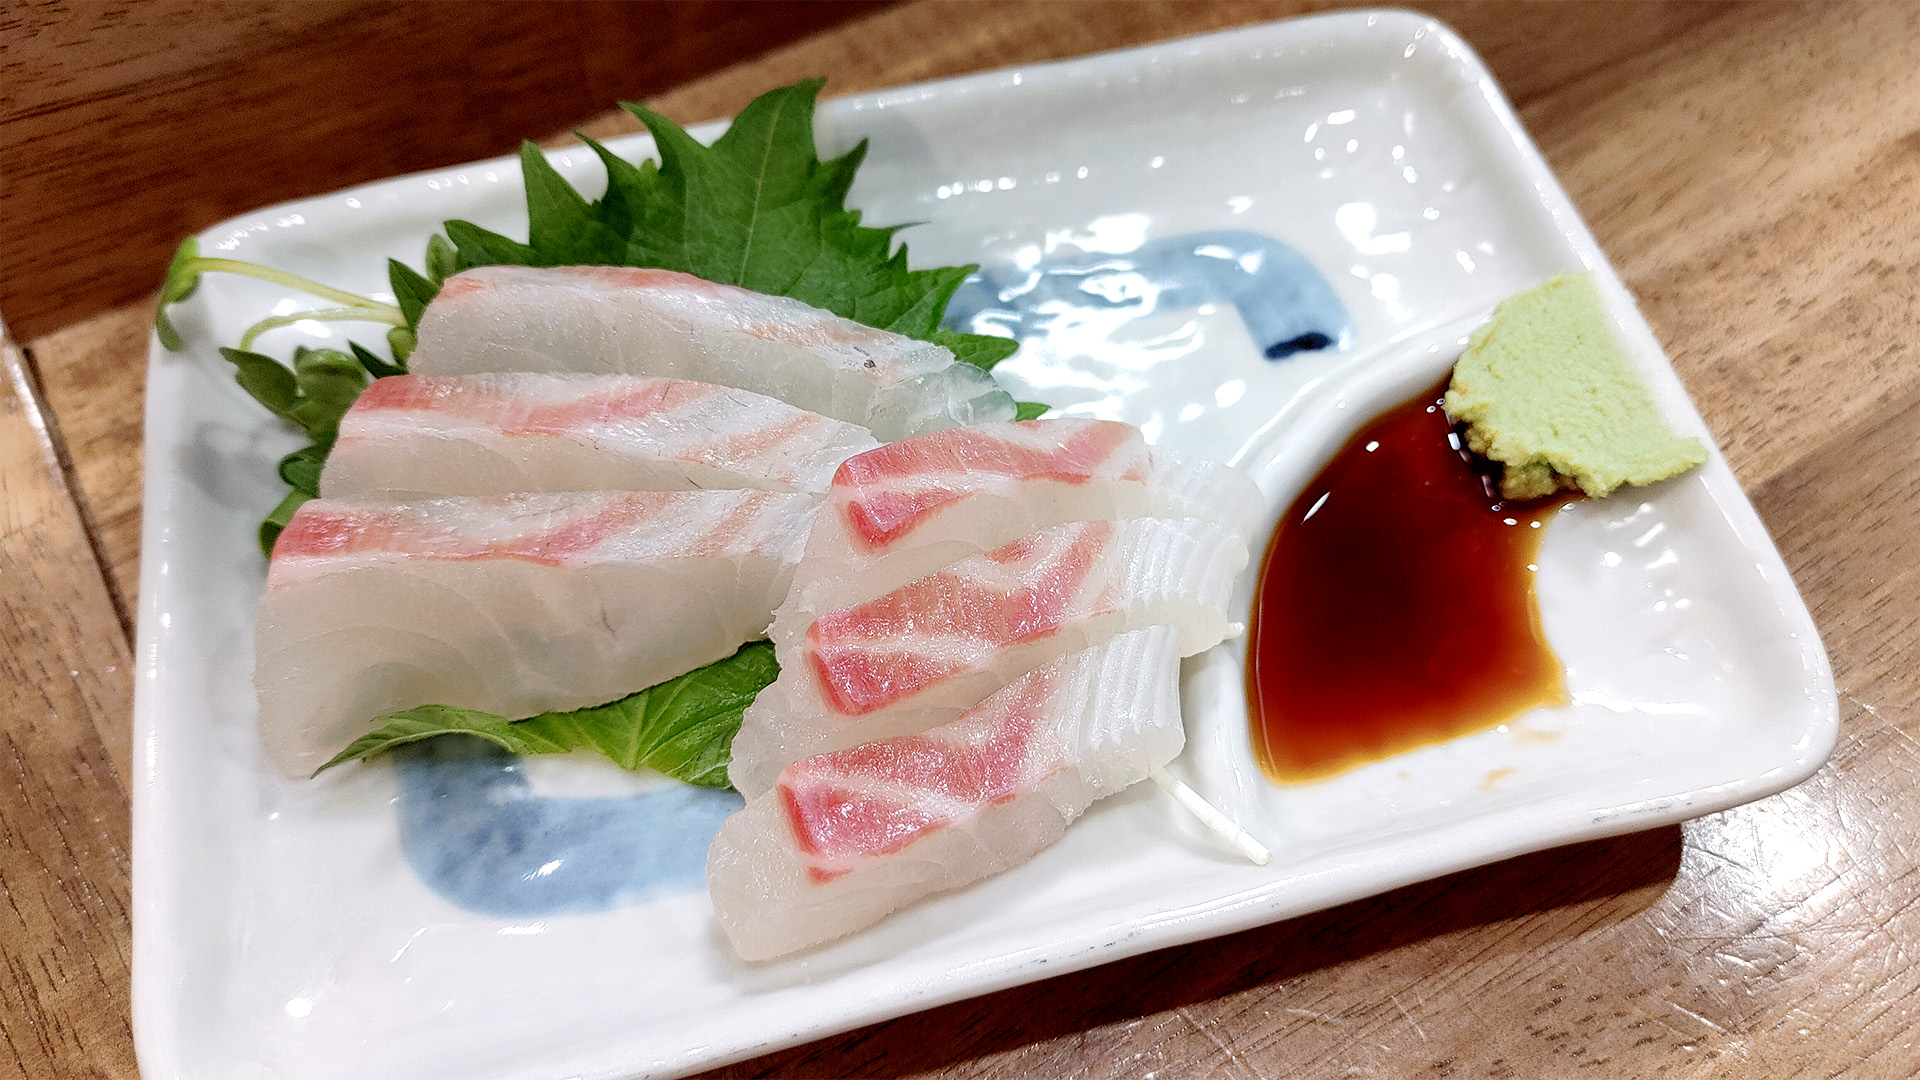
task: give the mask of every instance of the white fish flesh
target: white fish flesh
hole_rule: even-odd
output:
[[[1164,623],[1175,627],[1183,656],[1210,648],[1233,631],[1224,613],[1237,575],[1247,562],[1247,548],[1231,531],[1202,521],[1142,518],[1119,522],[1078,522],[1046,529],[998,549],[965,559],[875,599],[823,614],[808,628],[797,647],[780,656],[781,674],[750,706],[732,748],[730,779],[749,798],[766,791],[783,765],[800,758],[944,724],[1033,668],[1130,630]]]
[[[1119,422],[1068,418],[991,424],[952,429],[889,444],[847,460],[835,474],[826,507],[817,515],[788,599],[777,612],[770,637],[788,646],[822,613],[880,595],[957,560],[1001,546],[1040,529],[1067,522],[1141,517],[1196,518],[1220,524],[1246,542],[1264,504],[1257,486],[1242,472],[1225,465],[1149,448],[1138,428]]]
[[[475,268],[448,278],[420,321],[409,370],[428,376],[500,371],[615,373],[682,378],[731,386],[775,397],[801,408],[867,427],[881,440],[890,440],[959,425],[1013,418],[1014,402],[985,372],[940,346],[859,324],[792,299],[770,296],[665,270],[596,266],[537,268],[504,265]]]
[[[751,392],[687,380],[614,375],[489,373],[463,376],[398,375],[377,380],[364,390],[345,415],[321,478],[322,497],[404,499],[521,492],[724,489],[824,492],[841,461],[879,445],[867,430]]]
[[[274,760],[292,775],[307,775],[390,712],[433,702],[516,717],[607,702],[728,655],[764,631],[775,603],[784,594],[815,500],[809,495],[742,491],[533,494],[388,503],[315,499],[301,507],[277,541],[256,629],[256,678],[261,735]]]
[[[1158,627],[1130,632],[1037,669],[943,727],[802,759],[782,769],[774,789],[754,798],[724,824],[709,851],[708,884],[718,921],[741,956],[750,960],[771,959],[861,930],[922,897],[954,889],[1019,864],[1054,842],[1089,805],[1150,775],[1178,755],[1184,741],[1178,700],[1179,644],[1174,630]]]

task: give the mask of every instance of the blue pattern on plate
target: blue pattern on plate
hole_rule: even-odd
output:
[[[956,292],[944,320],[947,328],[1024,339],[1048,334],[1056,319],[1080,309],[1138,308],[1138,314],[1195,309],[1207,303],[1232,303],[1252,338],[1268,358],[1278,360],[1298,352],[1350,345],[1353,331],[1347,311],[1324,276],[1298,252],[1281,242],[1248,231],[1222,230],[1191,233],[1150,241],[1125,254],[1078,252],[1025,269],[1010,265],[985,268],[966,280]]]
[[[552,797],[535,795],[517,757],[479,738],[444,736],[396,751],[400,791],[398,813],[402,851],[417,875],[439,895],[466,909],[497,916],[526,916],[595,911],[704,888],[706,851],[723,820],[744,804],[737,793],[678,784],[632,796],[587,798]]]

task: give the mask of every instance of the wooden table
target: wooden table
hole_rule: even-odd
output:
[[[879,1025],[724,1070],[736,1075],[1359,1076],[1910,1076],[1920,1073],[1920,752],[1920,188],[1920,4],[1578,5],[1491,2],[1432,6],[1483,53],[1643,308],[1782,550],[1821,628],[1841,689],[1843,732],[1831,764],[1789,793],[1685,825],[1537,854],[1262,929],[1157,953]],[[128,1014],[130,608],[137,589],[141,384],[150,306],[140,302],[7,347],[0,361],[0,974],[0,1076],[123,1076],[135,1073]],[[1079,53],[1299,13],[1307,4],[919,4],[890,8],[674,90],[654,104],[686,122],[729,114],[764,88],[825,71],[836,93]]]

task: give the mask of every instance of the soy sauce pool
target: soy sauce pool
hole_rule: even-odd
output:
[[[1269,778],[1284,783],[1318,780],[1417,747],[1495,726],[1535,706],[1567,703],[1563,670],[1542,632],[1534,590],[1537,555],[1546,522],[1567,498],[1507,505],[1461,449],[1439,402],[1444,383],[1375,419],[1342,447],[1281,518],[1263,562],[1250,635],[1248,691],[1255,757]]]

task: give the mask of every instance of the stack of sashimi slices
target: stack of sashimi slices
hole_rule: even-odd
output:
[[[299,509],[276,542],[255,638],[262,739],[279,766],[305,776],[393,711],[440,703],[512,717],[602,704],[725,657],[764,632],[787,587],[821,494],[841,461],[880,442],[963,424],[1012,418],[1014,403],[986,374],[941,347],[861,325],[800,303],[661,270],[492,266],[451,276],[421,318],[410,374],[375,381],[344,417],[314,499]]]
[[[450,277],[421,319],[410,374],[375,381],[345,415],[314,499],[300,507],[276,542],[255,638],[262,739],[281,768],[305,776],[390,713],[432,703],[515,717],[602,704],[728,656],[746,641],[771,635],[782,674],[751,706],[733,748],[732,781],[750,801],[722,830],[710,851],[709,880],[718,918],[743,957],[765,959],[838,938],[918,898],[1010,868],[1052,842],[1090,803],[1155,773],[1182,749],[1178,662],[1233,633],[1225,613],[1261,496],[1235,469],[1150,450],[1135,427],[1092,419],[1013,422],[1014,404],[984,373],[940,347],[863,326],[799,303],[654,269],[495,266]]]
[[[956,428],[889,444],[841,464],[771,631],[782,673],[750,706],[734,744],[730,778],[750,802],[723,826],[709,854],[709,885],[718,920],[743,958],[764,960],[816,945],[870,925],[903,905],[1007,869],[1052,843],[1092,802],[1150,776],[1178,754],[1184,742],[1178,698],[1179,662],[1233,633],[1225,613],[1261,497],[1249,479],[1229,467],[1153,452],[1130,425],[1090,420],[1055,420]]]

